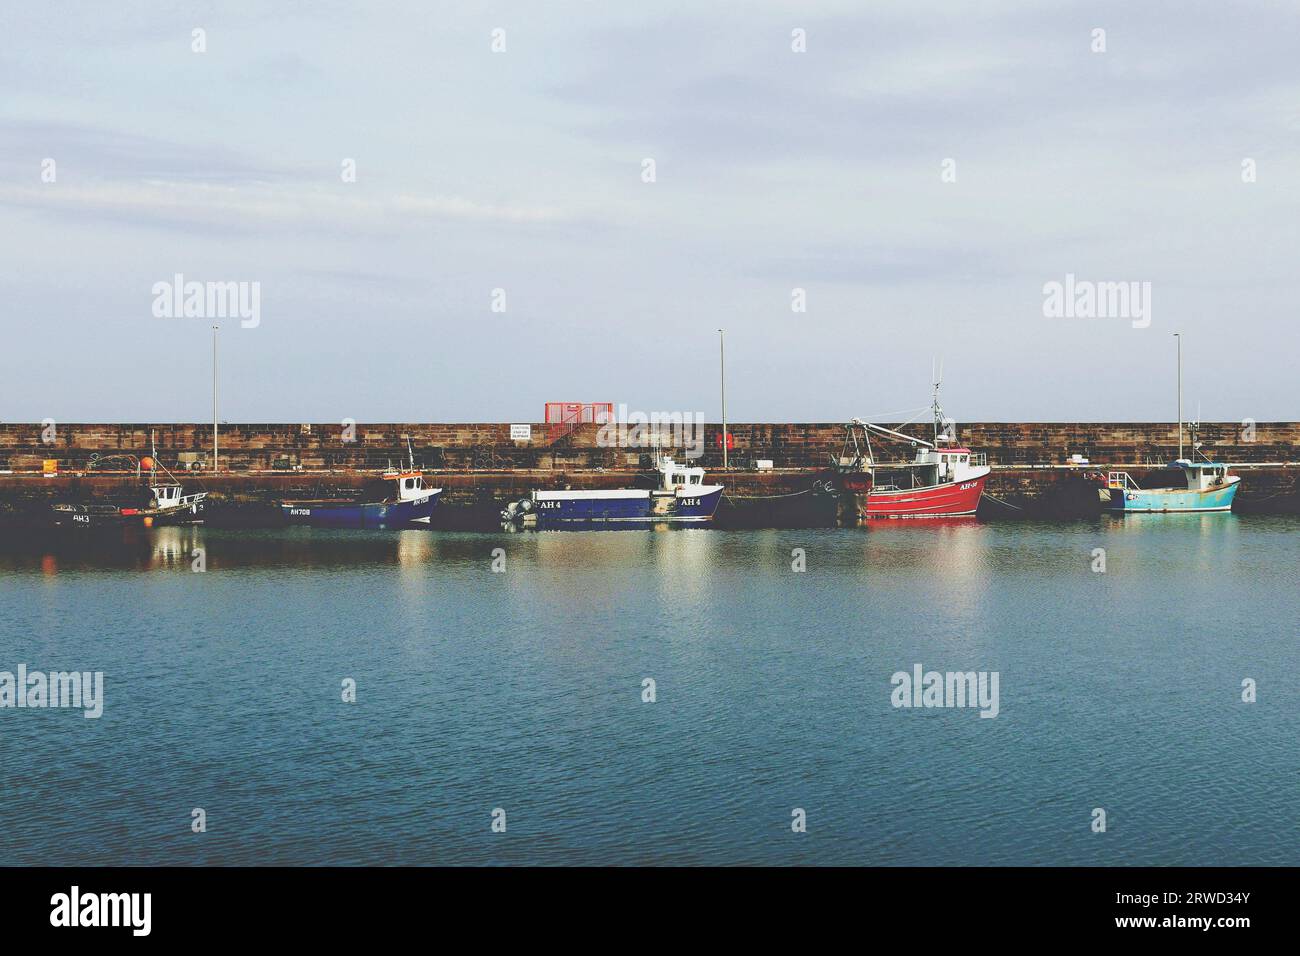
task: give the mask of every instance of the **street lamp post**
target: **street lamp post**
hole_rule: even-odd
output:
[[[1179,448],[1178,457],[1180,461],[1183,457],[1183,421],[1181,375],[1181,333],[1175,332],[1174,335],[1177,341],[1177,389],[1178,395],[1177,399],[1178,413],[1178,442]]]
[[[213,325],[213,356],[212,360],[213,374],[213,474],[217,474],[219,463],[218,434],[218,404],[217,381],[217,361],[218,357],[217,346],[217,335],[219,327]]]
[[[725,386],[725,333],[724,329],[719,329],[720,343],[720,372],[722,419],[722,437],[723,465],[724,471],[728,469],[728,437]]]

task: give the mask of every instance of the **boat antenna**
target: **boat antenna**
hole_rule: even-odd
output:
[[[1203,443],[1199,439],[1199,430],[1201,423],[1201,411],[1200,402],[1198,399],[1197,406],[1197,411],[1195,420],[1190,427],[1190,434],[1193,452],[1193,460],[1198,455],[1207,462],[1213,463],[1213,460],[1202,451]]]
[[[161,463],[156,450],[155,434],[153,429],[150,429],[150,449],[151,473],[150,484],[156,486],[158,483],[157,476],[157,472]],[[162,469],[170,482],[175,485],[180,485],[180,483],[169,469],[163,464]]]
[[[933,405],[932,403],[934,419],[934,437],[935,445],[938,445],[939,439],[942,411],[939,401],[939,395],[943,372],[943,364],[942,359],[938,359],[938,370],[936,375],[934,359],[932,360]]]

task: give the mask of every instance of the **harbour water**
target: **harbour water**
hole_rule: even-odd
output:
[[[0,538],[0,670],[103,672],[103,716],[87,720],[78,709],[0,708],[0,864],[1188,864],[1300,865],[1300,654],[1296,654],[1300,518],[1177,515],[1109,517],[1074,523],[884,522],[860,529],[494,533],[159,530],[118,535]],[[985,720],[977,708],[895,708],[892,674],[923,670],[997,673],[998,716]],[[193,832],[194,809],[203,809],[207,831]],[[1095,808],[1105,810],[1106,832],[1094,832]],[[796,809],[806,813],[806,833],[792,830]],[[1258,699],[1242,701],[1248,678]]]

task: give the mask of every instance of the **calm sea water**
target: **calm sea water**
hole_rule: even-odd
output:
[[[886,523],[859,530],[706,531],[498,534],[160,531],[134,537],[0,541],[0,669],[104,671],[106,703],[97,721],[72,710],[0,710],[0,864],[624,864],[1300,864],[1300,656],[1296,649],[1300,520],[1221,516],[1135,516],[1074,524]],[[894,709],[890,676],[918,664],[927,670],[998,671],[1000,715],[989,720],[970,709]],[[1242,703],[1242,679],[1257,681],[1258,702]],[[207,832],[190,831],[194,807],[206,810]],[[807,833],[792,833],[792,809],[806,811]],[[1107,811],[1107,832],[1091,832],[1096,807]],[[491,832],[493,809],[505,810],[506,833]],[[642,702],[643,679],[656,681],[656,702]],[[791,571],[794,548],[804,549],[807,571]],[[357,702],[340,699],[347,678],[356,680]],[[1094,572],[1094,548],[1105,548],[1106,572]],[[206,572],[193,572],[193,549],[203,548]],[[494,548],[504,549],[504,572],[492,572]]]

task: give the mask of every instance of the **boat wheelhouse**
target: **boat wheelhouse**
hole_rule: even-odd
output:
[[[723,492],[723,486],[706,484],[704,469],[679,463],[665,455],[659,461],[657,469],[659,484],[654,488],[535,490],[529,497],[510,503],[502,512],[502,519],[509,524],[525,527],[549,527],[607,526],[646,527],[658,524],[705,524],[712,521]]]
[[[178,483],[173,484],[152,486],[149,508],[163,518],[172,517],[181,518],[187,516],[197,519],[202,510],[202,506],[207,497],[207,492],[184,494],[184,488]]]

